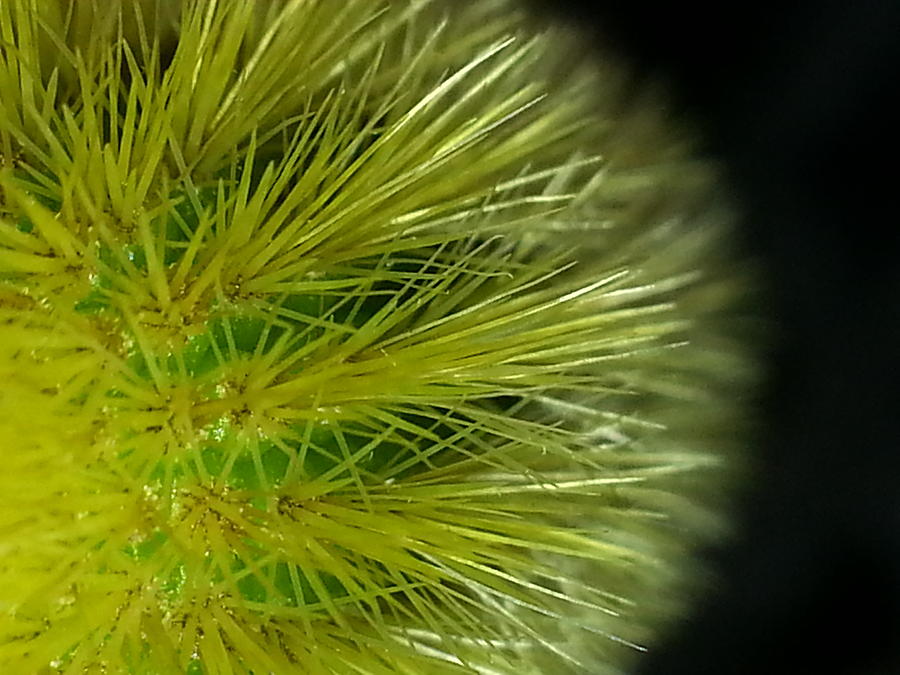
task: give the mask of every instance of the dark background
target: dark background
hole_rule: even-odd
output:
[[[900,88],[900,1],[810,1],[777,3],[614,2],[536,3],[545,12],[562,14],[594,32],[598,43],[614,42],[636,65],[638,76],[671,82],[675,111],[699,121],[710,154],[724,161],[743,208],[743,233],[748,254],[760,262],[770,291],[762,312],[775,323],[775,344],[769,354],[770,375],[763,392],[761,436],[756,445],[761,470],[741,505],[739,540],[707,555],[720,579],[690,618],[644,662],[643,675],[725,673],[900,673],[900,411],[895,403],[900,364],[897,340],[900,314],[900,157],[896,141],[900,111],[890,95]]]

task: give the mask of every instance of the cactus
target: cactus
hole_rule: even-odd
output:
[[[574,65],[564,30],[535,26],[514,2],[234,0],[5,0],[0,6],[0,435],[0,669],[9,673],[602,673],[626,667],[680,607],[692,576],[691,548],[721,525],[708,497],[732,477],[747,360],[722,327],[747,281],[727,265],[727,212],[716,205],[714,171],[689,153],[691,144],[606,61]]]

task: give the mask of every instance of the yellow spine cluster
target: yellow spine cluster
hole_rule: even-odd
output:
[[[684,144],[651,111],[626,105],[620,78],[602,65],[575,68],[558,58],[560,33],[535,33],[516,7],[499,0],[474,3],[271,0],[6,0],[0,7],[0,669],[10,673],[555,673],[612,670],[628,661],[676,605],[691,543],[716,525],[697,500],[718,476],[734,436],[735,384],[744,381],[744,360],[714,328],[743,281],[722,271],[720,212],[708,209],[709,168],[685,158]]]

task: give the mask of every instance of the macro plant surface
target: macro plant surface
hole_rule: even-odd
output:
[[[14,673],[554,673],[606,671],[626,665],[679,604],[691,545],[717,527],[702,496],[724,473],[743,361],[715,329],[740,284],[721,269],[719,211],[708,209],[709,170],[686,156],[685,144],[601,62],[581,69],[558,57],[562,32],[536,32],[514,3],[398,1],[4,0],[0,5],[0,594],[0,671]]]

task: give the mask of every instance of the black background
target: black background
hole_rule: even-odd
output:
[[[592,31],[598,43],[614,42],[636,65],[639,77],[664,78],[672,85],[676,112],[698,120],[706,136],[707,152],[725,162],[743,206],[743,233],[748,254],[761,264],[770,293],[761,312],[774,323],[775,343],[768,356],[770,374],[763,391],[761,436],[755,447],[761,470],[741,506],[739,540],[707,555],[720,579],[690,618],[643,662],[642,675],[690,673],[900,673],[900,415],[894,394],[900,370],[897,342],[900,308],[900,156],[896,141],[900,112],[891,95],[900,88],[900,2],[822,0],[778,3],[607,2],[535,3],[542,11],[564,15]]]

